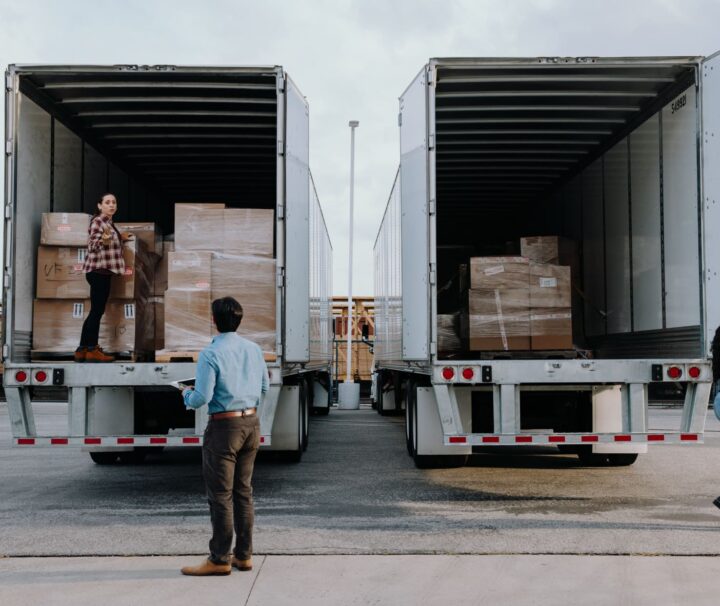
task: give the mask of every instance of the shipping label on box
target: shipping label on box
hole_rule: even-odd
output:
[[[569,308],[571,304],[571,267],[530,262],[530,307],[535,308]]]
[[[87,253],[87,248],[71,247],[40,246],[38,249],[37,262],[36,293],[37,298],[89,298],[90,288],[83,271],[83,266]]]
[[[43,245],[50,245],[72,247],[86,247],[88,239],[88,229],[90,224],[91,216],[85,213],[42,213],[41,234],[40,243]]]

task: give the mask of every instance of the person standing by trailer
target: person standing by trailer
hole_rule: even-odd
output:
[[[112,276],[124,274],[125,268],[121,245],[132,237],[128,234],[119,232],[111,220],[117,211],[117,199],[112,193],[102,195],[88,229],[87,255],[83,267],[83,271],[90,286],[91,307],[82,329],[79,346],[75,352],[74,358],[76,362],[112,362],[114,357],[103,352],[98,343],[100,324],[110,292]]]
[[[242,305],[231,296],[212,301],[212,319],[220,334],[213,338],[212,343],[201,352],[198,359],[195,387],[184,387],[182,394],[186,407],[196,409],[207,404],[210,418],[204,434],[203,447],[203,474],[206,485],[212,528],[212,537],[209,543],[210,556],[198,566],[189,566],[181,569],[182,574],[193,576],[228,575],[233,567],[245,572],[252,569],[252,534],[254,519],[251,481],[256,456],[260,441],[260,425],[257,412],[262,397],[269,387],[269,376],[261,348],[256,344],[235,334],[243,315]],[[231,554],[234,527],[236,538],[235,548]]]

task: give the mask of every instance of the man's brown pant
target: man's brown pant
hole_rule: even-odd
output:
[[[209,544],[211,561],[215,563],[229,563],[231,559],[233,526],[236,534],[235,557],[245,560],[252,556],[252,533],[254,517],[251,480],[260,438],[260,428],[258,415],[235,417],[218,420],[210,420],[205,431],[203,446],[203,471],[209,504],[213,534]]]

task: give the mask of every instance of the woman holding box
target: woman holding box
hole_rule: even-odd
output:
[[[123,275],[125,268],[121,245],[131,237],[127,234],[119,232],[113,223],[112,218],[117,211],[117,200],[113,194],[107,193],[99,201],[88,230],[87,254],[83,267],[90,289],[91,309],[83,325],[79,346],[74,357],[76,362],[112,362],[114,357],[103,352],[98,345],[100,324],[110,292],[111,280],[114,275]]]

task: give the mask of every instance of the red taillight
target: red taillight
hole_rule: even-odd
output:
[[[48,376],[46,372],[41,370],[42,371],[37,371],[35,374],[35,378],[37,382],[43,383],[47,380]]]
[[[676,366],[672,366],[667,370],[667,374],[669,378],[674,380],[679,379],[682,375],[682,370],[680,367]]]
[[[451,367],[444,367],[442,371],[442,375],[444,379],[449,381],[453,379],[455,375],[455,370]]]
[[[464,368],[462,371],[462,376],[465,380],[469,380],[473,379],[474,375],[474,370],[471,368]]]
[[[15,374],[15,380],[19,383],[23,383],[27,380],[28,376],[26,372],[21,370],[22,371],[17,371]]]
[[[693,379],[695,379],[699,378],[701,374],[701,370],[698,366],[693,366],[689,368],[688,372],[689,376]]]

